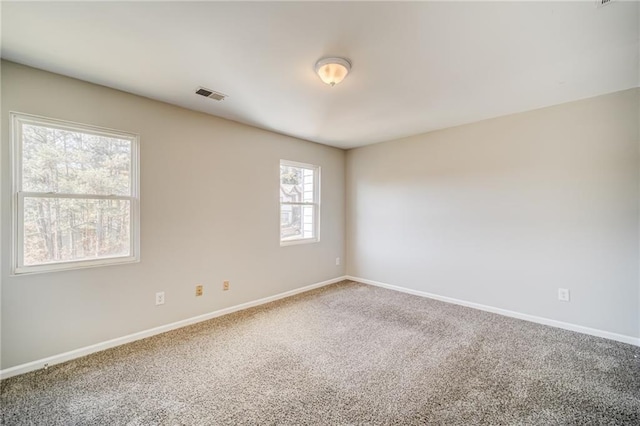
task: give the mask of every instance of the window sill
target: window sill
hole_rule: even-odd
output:
[[[61,271],[65,271],[106,266],[127,264],[140,262],[139,257],[128,256],[126,257],[117,257],[78,261],[60,262],[56,263],[17,267],[12,272],[11,276],[17,276],[41,273],[45,273]]]
[[[305,238],[307,239],[302,239],[290,240],[280,241],[280,246],[282,247],[294,245],[307,244],[315,243],[319,242],[319,238]]]

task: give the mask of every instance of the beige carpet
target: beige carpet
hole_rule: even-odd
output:
[[[2,381],[0,401],[4,425],[225,425],[260,424],[315,425],[321,424],[452,425],[489,424],[527,425],[640,424],[640,348],[352,282],[344,282],[267,305],[212,320],[42,370]]]

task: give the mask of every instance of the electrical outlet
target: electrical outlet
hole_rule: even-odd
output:
[[[558,288],[558,300],[566,302],[569,302],[570,300],[570,296],[569,289],[562,288]]]
[[[196,288],[195,295],[198,296],[202,296],[203,294],[203,286],[201,285],[197,285]]]
[[[341,264],[341,260],[340,257],[336,257],[336,261],[335,262],[336,266],[339,266]]]
[[[228,281],[224,281],[223,284],[223,291],[225,291],[229,290],[230,284],[230,282]]]
[[[165,293],[163,292],[157,292],[156,295],[155,302],[156,300],[156,305],[161,305],[165,303]]]

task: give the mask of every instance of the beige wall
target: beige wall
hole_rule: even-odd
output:
[[[347,273],[353,276],[634,337],[640,336],[639,292],[639,91],[635,89],[613,94],[425,134],[348,151],[347,156]],[[558,287],[571,289],[571,302],[564,303],[557,300]]]
[[[125,335],[344,275],[343,266],[335,266],[335,257],[344,257],[344,151],[280,135],[110,89],[7,62],[2,62],[2,225],[1,368],[6,368]],[[16,111],[139,133],[141,137],[141,263],[13,277],[9,275],[10,196],[9,163],[9,111]],[[322,166],[321,239],[320,243],[279,247],[278,171],[280,158],[315,164]],[[166,291],[166,304],[156,308],[154,301],[155,291]],[[205,285],[204,297],[194,297],[195,285],[200,283]],[[231,291],[222,293],[222,280],[231,280]]]

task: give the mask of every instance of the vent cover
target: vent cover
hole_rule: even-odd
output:
[[[602,7],[607,5],[613,2],[615,0],[596,0],[596,6],[598,7]]]
[[[201,87],[200,87],[196,89],[195,94],[209,98],[218,101],[224,100],[227,96],[227,95],[208,89]]]

